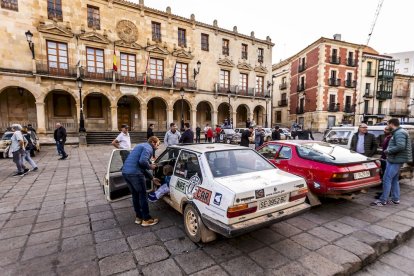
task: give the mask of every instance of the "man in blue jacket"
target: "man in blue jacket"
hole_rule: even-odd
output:
[[[398,119],[393,118],[388,121],[388,126],[392,131],[392,136],[389,142],[388,147],[384,152],[387,155],[386,168],[383,178],[383,192],[380,199],[370,204],[376,206],[383,206],[387,204],[400,204],[400,197],[399,174],[401,166],[405,163],[412,161],[412,151],[410,138],[408,132],[401,128]],[[390,190],[391,192],[391,200],[388,201]]]
[[[146,190],[146,177],[148,177],[155,183],[159,183],[159,179],[153,178],[151,174],[146,171],[156,169],[156,164],[150,163],[153,151],[157,149],[160,143],[158,138],[154,136],[150,137],[146,143],[138,144],[131,152],[125,161],[123,165],[122,173],[132,194],[133,205],[136,215],[135,223],[145,227],[157,224],[159,220],[156,218],[152,218],[149,213]]]

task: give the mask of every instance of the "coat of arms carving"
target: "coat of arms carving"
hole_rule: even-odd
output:
[[[132,43],[138,40],[138,30],[135,24],[132,22],[128,20],[122,20],[117,23],[116,30],[118,35],[121,40],[127,43]]]

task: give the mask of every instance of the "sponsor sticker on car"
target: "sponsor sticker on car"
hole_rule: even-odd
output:
[[[199,187],[198,187],[196,192],[194,194],[194,199],[196,199],[208,205],[209,205],[212,192],[206,189]]]

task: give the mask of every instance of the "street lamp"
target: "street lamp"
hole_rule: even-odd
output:
[[[26,33],[25,31],[26,38],[29,45],[29,49],[31,50],[32,55],[32,59],[35,59],[34,44],[32,41],[33,35],[30,31],[29,29]]]
[[[180,88],[181,104],[181,129],[180,127],[181,131],[184,129],[184,122],[183,107],[183,100],[185,93],[185,91],[183,87]]]
[[[265,127],[268,128],[268,104],[270,100],[270,98],[269,93],[265,95],[266,107],[266,112],[265,123]]]
[[[86,131],[85,127],[84,126],[84,121],[83,108],[82,91],[83,81],[81,77],[78,77],[76,80],[77,87],[79,88],[80,107],[80,118],[79,129],[79,133],[85,133]]]
[[[228,123],[231,124],[231,118],[230,120],[231,116],[231,105],[230,101],[231,99],[231,95],[232,93],[230,89],[227,91],[228,101],[229,101],[228,105],[229,103],[229,114]]]
[[[195,67],[194,70],[194,80],[195,80],[197,75],[198,75],[200,71],[201,63],[199,60],[196,64],[197,66],[197,70]]]

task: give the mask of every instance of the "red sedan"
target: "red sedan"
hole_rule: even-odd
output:
[[[274,141],[266,143],[257,151],[268,159],[279,168],[290,173],[298,175],[306,179],[309,189],[318,196],[337,196],[361,190],[381,183],[379,172],[380,172],[380,164],[379,160],[367,157],[339,146],[329,144],[325,142],[293,140],[287,141]]]

